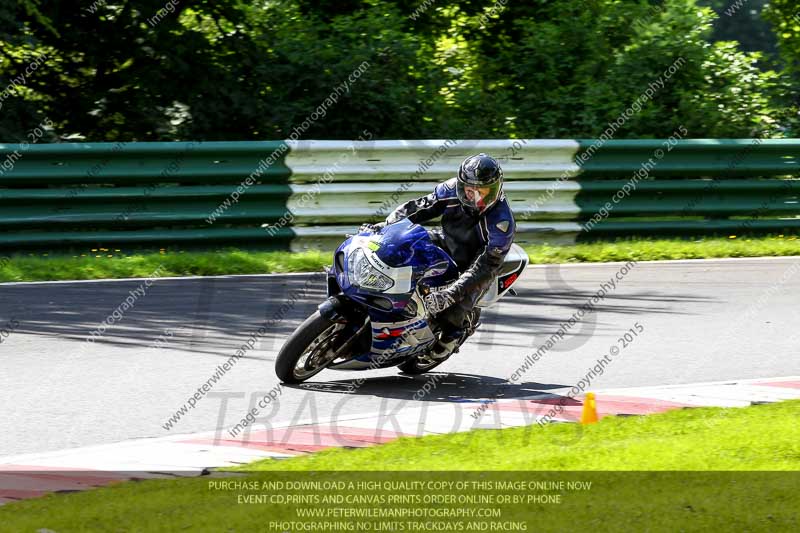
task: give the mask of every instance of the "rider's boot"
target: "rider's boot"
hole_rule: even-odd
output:
[[[443,359],[458,351],[459,347],[467,338],[473,334],[479,325],[480,312],[480,308],[473,308],[463,321],[460,328],[456,328],[444,320],[442,327],[442,332],[439,339],[429,354],[430,358],[436,360]]]
[[[443,359],[447,357],[457,350],[461,338],[464,333],[464,329],[455,329],[457,330],[443,331],[439,339],[432,349],[428,356],[435,360]]]

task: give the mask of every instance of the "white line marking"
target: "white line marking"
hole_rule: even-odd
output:
[[[793,260],[800,261],[800,256],[785,256],[771,257],[749,257],[667,260],[636,261],[641,264],[690,264],[724,262],[763,262],[783,260]],[[241,274],[206,276],[181,276],[154,278],[154,283],[170,280],[228,279],[250,278],[289,277],[306,276],[316,274],[324,275],[323,271],[315,271],[311,272],[274,273],[262,274]],[[0,282],[0,288],[7,286],[30,285],[90,283],[105,283],[139,281],[145,278],[120,278],[114,279],[70,280],[11,282]],[[585,268],[603,265],[614,266],[628,264],[631,260],[626,261],[598,262],[529,264],[528,269],[540,269],[555,266]]]

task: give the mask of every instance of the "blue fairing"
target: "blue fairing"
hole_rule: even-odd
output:
[[[332,274],[343,294],[365,307],[373,325],[373,352],[356,359],[366,361],[385,350],[395,348],[398,356],[406,355],[415,347],[401,343],[405,331],[429,327],[426,319],[419,319],[417,304],[412,297],[420,280],[424,279],[425,284],[434,287],[449,283],[457,277],[458,271],[454,262],[444,250],[434,244],[423,227],[405,220],[385,227],[379,233],[363,232],[344,241],[335,253]],[[400,285],[395,285],[393,290],[386,291],[365,289],[352,284],[348,272],[349,261],[356,249],[364,246],[366,237],[369,241],[369,248],[386,266],[406,271],[411,270],[411,281],[407,291],[399,289]],[[390,326],[395,323],[405,323],[396,329]],[[359,240],[359,246],[353,240]]]
[[[454,262],[444,250],[433,243],[426,229],[419,225],[404,221],[385,227],[380,234],[384,237],[377,252],[378,257],[389,265],[395,267],[411,265],[415,272],[420,278],[427,273],[426,284],[433,286],[438,286],[451,281],[457,274],[457,268]]]
[[[416,251],[424,249],[426,244],[432,245],[427,231],[421,226],[405,221],[387,226],[378,234],[382,236],[381,245],[377,252],[378,257],[390,266],[397,267],[410,265],[413,267],[419,264],[414,262]],[[440,248],[436,248],[443,252]]]
[[[371,232],[361,232],[356,237],[372,237],[377,244],[376,255],[389,266],[394,267],[411,266],[413,273],[412,284],[410,292],[399,294],[387,294],[383,292],[367,290],[353,286],[348,278],[346,265],[350,255],[354,237],[347,238],[337,250],[335,254],[334,271],[338,285],[346,296],[365,305],[371,314],[375,312],[377,321],[383,322],[401,319],[419,280],[425,276],[425,284],[434,287],[445,284],[453,280],[458,274],[457,266],[445,251],[434,244],[424,228],[406,220],[387,226],[376,234]],[[388,299],[392,304],[374,305],[375,302],[383,302]]]

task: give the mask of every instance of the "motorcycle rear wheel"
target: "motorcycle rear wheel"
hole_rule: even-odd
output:
[[[449,359],[450,355],[446,358],[426,364],[417,357],[414,357],[398,365],[398,369],[405,374],[416,375],[424,374],[435,368]]]
[[[296,384],[305,381],[323,370],[333,362],[329,352],[338,334],[343,328],[343,324],[333,322],[320,315],[318,310],[303,322],[290,336],[284,344],[279,353],[275,363],[275,370],[278,377],[283,383]]]

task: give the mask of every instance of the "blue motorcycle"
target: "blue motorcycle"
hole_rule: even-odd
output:
[[[365,370],[397,366],[405,374],[422,374],[438,366],[459,349],[437,359],[428,356],[442,331],[434,318],[423,305],[423,298],[429,291],[442,290],[458,278],[459,272],[455,262],[443,249],[436,245],[423,227],[405,220],[387,226],[376,232],[365,230],[347,238],[335,252],[332,267],[327,268],[327,300],[295,330],[282,347],[276,361],[276,373],[283,383],[301,383],[327,368],[337,370]],[[528,264],[528,256],[518,245],[513,244],[496,278],[481,298],[457,346],[461,345],[479,326],[480,308],[489,307],[510,291]]]

